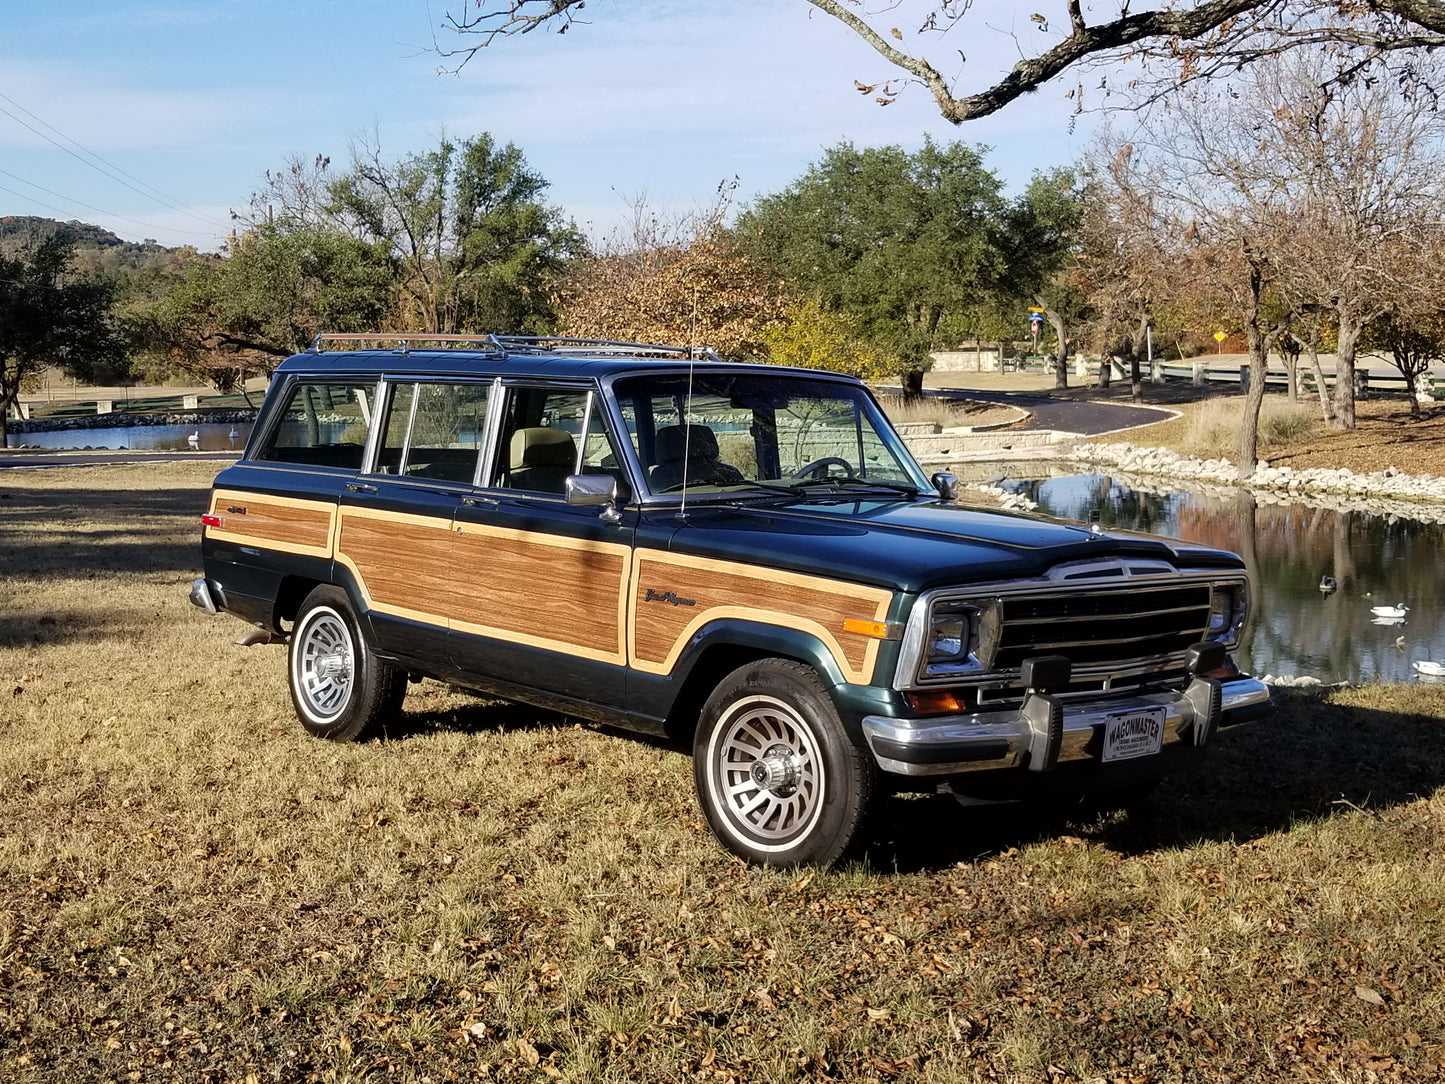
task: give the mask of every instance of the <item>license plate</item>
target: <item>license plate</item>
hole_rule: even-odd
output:
[[[1102,758],[1104,762],[1118,761],[1156,754],[1162,750],[1166,714],[1163,708],[1111,715],[1105,719]]]

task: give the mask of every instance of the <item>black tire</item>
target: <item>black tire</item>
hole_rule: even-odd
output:
[[[755,864],[785,867],[834,864],[846,853],[867,818],[875,788],[875,769],[870,755],[849,739],[827,694],[811,668],[788,660],[766,659],[739,668],[723,679],[710,695],[702,711],[694,739],[694,776],[700,806],[713,832],[726,850]]]
[[[406,673],[372,653],[344,591],[331,586],[319,586],[308,594],[297,614],[288,649],[288,682],[294,709],[304,728],[312,735],[334,741],[357,741],[379,732],[386,721],[399,711],[406,689]]]

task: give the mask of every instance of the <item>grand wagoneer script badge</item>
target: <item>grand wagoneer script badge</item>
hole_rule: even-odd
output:
[[[659,592],[651,588],[647,588],[644,599],[645,602],[664,602],[676,606],[695,606],[697,602],[693,599],[681,597],[672,591]]]

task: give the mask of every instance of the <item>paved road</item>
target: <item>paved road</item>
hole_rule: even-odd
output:
[[[27,449],[12,451],[0,451],[0,468],[37,468],[75,466],[123,465],[143,463],[173,462],[179,460],[200,460],[233,461],[239,457],[239,451],[192,452],[188,451],[137,452],[121,450],[103,450],[82,452],[66,451],[49,452]]]
[[[926,393],[935,396],[967,399],[1019,407],[1032,415],[1027,422],[1015,428],[1026,430],[1054,430],[1096,436],[1168,419],[1176,412],[1164,408],[1059,399],[1036,393],[1020,393],[951,389],[941,389]]]

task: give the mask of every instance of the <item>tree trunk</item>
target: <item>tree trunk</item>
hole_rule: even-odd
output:
[[[1251,321],[1248,335],[1250,350],[1249,372],[1250,378],[1241,425],[1238,449],[1237,476],[1241,481],[1251,478],[1256,468],[1257,454],[1258,420],[1264,394],[1267,369],[1267,354],[1264,348],[1263,338]]]
[[[1363,329],[1360,323],[1347,314],[1341,312],[1340,317],[1337,352],[1335,399],[1336,415],[1332,423],[1333,429],[1352,430],[1356,427],[1355,376],[1355,361],[1358,339]]]
[[[1308,353],[1311,369],[1316,385],[1316,389],[1320,399],[1323,417],[1328,426],[1333,427],[1334,417],[1333,401],[1327,387],[1318,355],[1317,343],[1312,341],[1308,346]]]
[[[1131,343],[1130,364],[1131,386],[1132,400],[1137,403],[1143,401],[1143,381],[1141,369],[1141,358],[1146,349],[1149,334],[1150,318],[1148,314],[1141,314]]]
[[[923,398],[923,387],[924,371],[919,369],[910,369],[901,374],[904,397],[906,401],[915,401]]]
[[[1264,268],[1252,260],[1250,270],[1250,310],[1246,325],[1250,380],[1241,422],[1236,469],[1239,481],[1250,479],[1256,468],[1258,428],[1258,419],[1264,395],[1267,371],[1267,358],[1271,338],[1277,338],[1279,334],[1264,335],[1260,328],[1260,304],[1265,285]],[[1288,328],[1287,320],[1279,330],[1285,332]]]
[[[1054,366],[1055,390],[1066,390],[1068,386],[1068,363],[1067,328],[1063,316],[1048,305],[1041,296],[1035,295],[1035,303],[1043,312],[1055,334],[1057,346]]]
[[[1283,337],[1277,345],[1286,370],[1287,382],[1287,397],[1289,402],[1294,403],[1298,401],[1299,386],[1298,381],[1298,365],[1301,352],[1297,342],[1291,339],[1287,341],[1288,337]]]
[[[1411,408],[1412,420],[1419,420],[1421,412],[1417,381],[1416,355],[1396,348],[1392,352],[1392,361],[1404,380],[1407,398]],[[1418,371],[1421,376],[1428,366]]]

